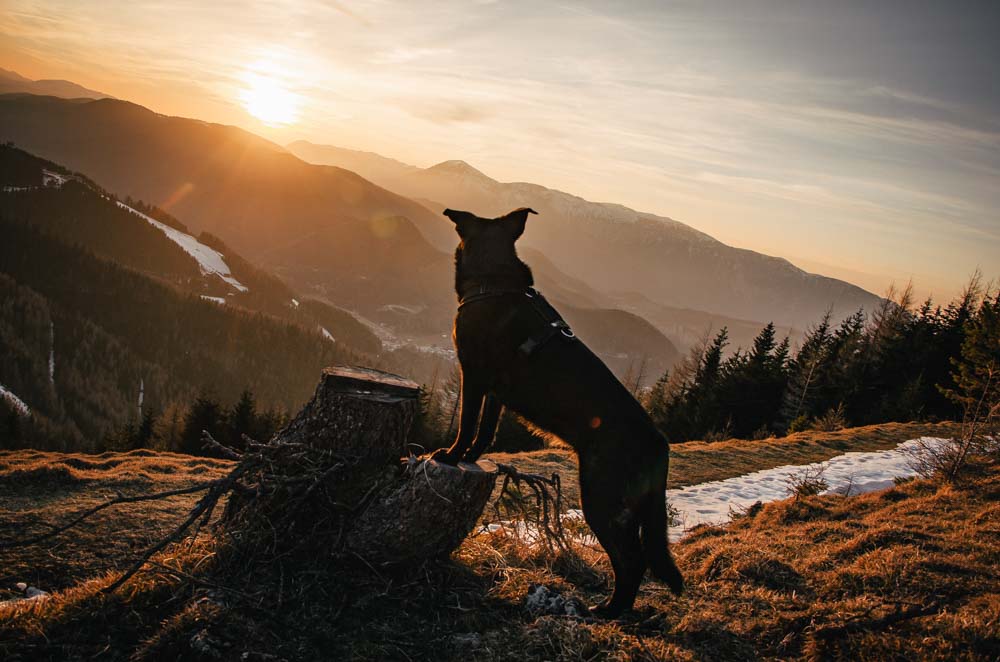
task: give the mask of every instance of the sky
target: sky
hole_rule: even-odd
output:
[[[991,0],[837,2],[766,0],[588,3],[299,0],[266,3],[140,0],[98,2],[6,0],[0,6],[0,66],[33,78],[64,78],[164,113],[241,126],[283,144],[299,139],[380,153],[421,167],[460,158],[500,181],[530,181],[602,202],[614,202],[677,219],[732,245],[784,257],[810,271],[843,278],[877,293],[912,279],[918,295],[947,299],[958,293],[976,267],[989,279],[1000,275],[1000,4]]]

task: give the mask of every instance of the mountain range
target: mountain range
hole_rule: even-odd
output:
[[[657,306],[704,311],[733,318],[768,321],[801,328],[813,323],[829,310],[838,319],[863,307],[871,310],[881,299],[861,288],[836,279],[805,272],[784,259],[729,246],[676,220],[636,211],[618,204],[590,202],[574,195],[529,183],[499,183],[462,160],[447,161],[422,170],[378,155],[300,141],[289,144],[288,150],[313,163],[345,166],[384,187],[422,202],[436,212],[446,207],[466,209],[486,217],[499,215],[513,208],[528,206],[539,212],[519,245],[536,249],[561,270],[612,296],[616,304],[631,301],[634,312],[649,317]],[[441,231],[428,232],[430,241],[440,240]]]
[[[0,96],[0,137],[94,178],[116,194],[151,201],[199,234],[204,232],[309,297],[353,311],[393,347],[409,344],[446,353],[454,300],[449,252],[456,242],[453,227],[439,212],[445,205],[489,215],[528,205],[539,211],[519,244],[539,283],[586,339],[587,329],[600,329],[590,341],[620,374],[639,361],[652,359],[655,371],[669,366],[688,345],[727,325],[733,347],[747,345],[765,321],[776,321],[780,333],[794,336],[829,310],[838,319],[862,307],[872,309],[880,298],[842,281],[804,272],[782,259],[728,246],[678,221],[582,198],[529,183],[500,183],[462,161],[448,161],[424,170],[372,153],[299,142],[283,147],[235,127],[161,115],[126,101],[71,99],[19,94]]]
[[[191,236],[180,222],[136,200],[121,201],[89,179],[8,145],[0,146],[0,387],[32,415],[27,425],[47,446],[54,443],[66,448],[96,448],[122,425],[136,422],[149,410],[159,413],[207,393],[233,402],[244,389],[253,389],[263,407],[289,411],[299,407],[313,389],[316,375],[326,364],[386,361],[379,339],[348,313],[299,297],[280,281],[255,268],[213,236]],[[0,426],[0,446],[6,433],[23,440],[23,422],[13,417]]]
[[[302,294],[352,310],[382,332],[390,345],[409,344],[441,351],[450,349],[448,333],[455,308],[451,256],[425,239],[436,230],[454,233],[449,222],[423,205],[378,186],[343,168],[308,164],[281,147],[238,128],[161,115],[131,103],[106,99],[84,102],[37,96],[0,95],[0,138],[92,177],[117,195],[150,200],[197,232],[208,232],[260,267],[281,277]],[[680,355],[671,341],[637,314],[597,304],[582,314],[567,301],[565,317],[621,375],[635,362],[648,361],[651,371],[664,371]],[[540,283],[564,280],[558,270],[538,268]]]

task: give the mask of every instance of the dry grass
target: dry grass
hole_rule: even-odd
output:
[[[0,453],[0,541],[16,540],[47,532],[44,523],[57,524],[69,520],[72,515],[121,494],[134,495],[182,487],[221,477],[232,463],[226,461],[142,450],[125,453],[104,453],[99,455],[67,454],[25,450]],[[126,567],[127,560],[156,541],[200,495],[178,496],[168,500],[122,505],[102,512],[71,532],[42,544],[39,549],[5,553],[0,550],[0,601],[14,595],[9,590],[15,582],[23,581],[47,590],[66,588],[101,573]]]
[[[531,617],[522,606],[530,585],[538,583],[589,603],[607,594],[609,572],[604,555],[579,543],[570,551],[555,556],[496,533],[471,536],[450,560],[392,572],[372,570],[360,562],[333,561],[325,571],[300,577],[295,559],[250,576],[231,578],[220,572],[223,543],[206,538],[192,547],[178,545],[155,558],[159,565],[133,579],[120,593],[107,596],[98,591],[113,579],[108,570],[125,566],[130,550],[104,541],[140,528],[151,539],[181,513],[168,518],[165,512],[110,513],[89,530],[58,539],[91,559],[80,566],[59,546],[63,561],[48,566],[54,583],[37,582],[42,589],[65,588],[48,600],[0,608],[0,656],[4,659],[212,659],[216,653],[223,659],[487,659],[506,660],[669,659],[692,660],[765,659],[995,659],[1000,645],[1000,467],[986,464],[962,485],[914,481],[861,497],[815,496],[769,504],[725,527],[702,527],[673,548],[688,583],[688,594],[676,600],[663,585],[646,582],[634,612],[617,622],[597,622],[562,616]],[[0,496],[4,540],[12,512],[27,529],[40,519],[58,519],[116,489],[153,489],[153,484],[128,480],[153,464],[176,467],[162,480],[193,481],[218,474],[186,474],[199,460],[177,456],[132,457],[133,468],[74,468],[62,459],[75,457],[103,461],[127,456],[0,455]],[[803,433],[806,443],[791,447],[812,463],[821,451],[852,440],[839,433]],[[3,569],[47,566],[49,549],[14,549],[0,554]],[[7,479],[58,464],[85,483],[67,482],[62,468],[32,485]],[[858,444],[895,445],[894,432],[861,429]],[[722,452],[742,453],[741,442],[719,442]],[[33,492],[42,501],[33,510],[25,505]],[[708,460],[707,444],[689,450]],[[21,574],[13,581],[37,581]]]

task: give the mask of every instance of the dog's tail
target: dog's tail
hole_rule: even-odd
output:
[[[642,549],[647,564],[655,578],[667,584],[674,594],[679,595],[683,592],[684,581],[668,548],[666,498],[666,485],[647,496],[641,515],[641,529]]]

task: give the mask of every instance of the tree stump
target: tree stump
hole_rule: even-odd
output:
[[[285,428],[279,432],[271,443],[300,443],[313,448],[333,451],[340,455],[353,457],[367,465],[396,464],[406,453],[406,439],[419,406],[419,386],[413,382],[392,374],[372,369],[355,367],[332,367],[324,370],[314,396]]]
[[[367,368],[337,367],[325,369],[313,398],[271,442],[243,456],[241,463],[247,465],[242,487],[234,492],[224,516],[225,527],[244,545],[265,545],[271,553],[281,553],[289,548],[358,555],[371,564],[405,563],[446,556],[455,549],[474,527],[493,490],[497,475],[487,467],[474,465],[450,466],[414,458],[403,464],[408,433],[419,407],[419,385],[398,376]]]
[[[484,462],[452,466],[432,461],[412,458],[397,485],[380,493],[359,517],[347,539],[349,549],[364,558],[381,563],[401,563],[411,560],[445,556],[458,547],[474,527],[490,497],[496,481],[495,468]]]

